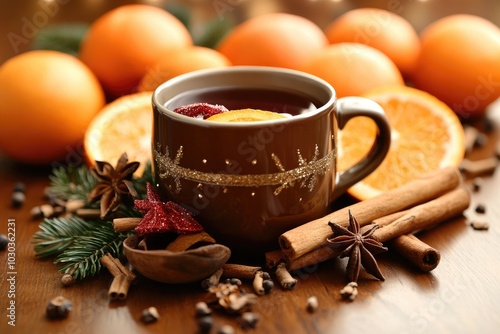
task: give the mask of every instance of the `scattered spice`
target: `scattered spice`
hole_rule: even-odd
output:
[[[69,200],[66,202],[64,204],[65,211],[68,213],[75,213],[80,209],[84,208],[86,204],[84,200],[78,199],[72,199],[74,200]]]
[[[343,299],[347,299],[351,301],[353,301],[356,297],[358,294],[358,284],[355,282],[349,282],[344,288],[340,290],[340,294]]]
[[[13,208],[17,208],[21,207],[24,203],[26,199],[25,190],[25,184],[21,182],[17,182],[14,186],[11,195],[11,205]]]
[[[257,295],[263,295],[265,294],[265,290],[263,284],[264,279],[263,276],[263,271],[258,271],[255,275],[252,286]]]
[[[476,138],[474,143],[474,147],[483,147],[487,145],[488,141],[488,137],[485,133],[479,132]]]
[[[128,157],[126,153],[122,153],[114,169],[110,163],[103,161],[95,161],[95,165],[89,169],[99,181],[91,191],[88,196],[88,201],[91,203],[100,199],[100,215],[103,219],[109,216],[111,212],[117,209],[125,198],[132,197],[136,197],[137,193],[131,181],[133,174],[138,168],[140,164],[139,162],[128,162]]]
[[[228,111],[228,109],[221,105],[215,105],[207,103],[194,103],[187,105],[181,106],[174,109],[174,112],[191,117],[197,118],[206,119],[213,115]]]
[[[214,322],[212,316],[203,316],[198,319],[198,326],[199,328],[202,333],[208,333],[212,329]]]
[[[275,274],[281,286],[285,289],[289,290],[293,289],[296,285],[298,280],[294,278],[287,269],[285,264],[286,263],[283,262],[279,263],[275,271]]]
[[[4,251],[7,248],[9,240],[5,234],[0,234],[0,251]]]
[[[470,226],[475,230],[488,230],[489,228],[489,223],[482,221],[472,221],[471,223],[470,221]]]
[[[473,185],[473,190],[474,192],[478,192],[481,188],[484,183],[484,179],[480,177],[475,177],[473,181],[472,187]]]
[[[239,321],[239,326],[244,329],[251,329],[256,328],[259,321],[259,317],[257,313],[251,312],[246,312],[242,313],[240,318]]]
[[[250,310],[256,302],[258,297],[254,294],[245,292],[240,286],[227,283],[218,283],[217,285],[213,286],[208,289],[208,294],[206,298],[206,303],[211,307],[222,309],[229,314],[241,314]]]
[[[461,163],[460,168],[461,172],[462,172],[470,177],[476,176],[478,175],[489,174],[493,173],[496,168],[498,163],[498,158],[494,157],[487,158],[478,160],[463,159]]]
[[[154,307],[150,307],[148,308],[143,310],[141,316],[141,321],[145,323],[152,323],[157,321],[158,319],[159,321],[160,316],[157,309]]]
[[[47,318],[52,319],[59,319],[66,318],[72,309],[72,302],[62,296],[58,296],[49,301],[46,308],[46,314]]]
[[[350,281],[357,282],[359,275],[361,266],[363,266],[367,272],[380,280],[385,280],[374,257],[375,254],[387,251],[387,248],[383,246],[380,242],[374,239],[372,235],[379,226],[374,224],[365,225],[361,230],[359,224],[349,209],[349,227],[347,229],[335,223],[330,222],[328,223],[334,233],[334,238],[327,238],[331,248],[335,250],[341,251],[340,258],[349,257],[347,268],[347,276]]]
[[[235,332],[233,327],[229,325],[223,325],[218,329],[217,334],[234,334]]]
[[[33,207],[30,212],[33,219],[52,218],[56,216],[58,216],[64,212],[64,208],[58,206],[54,207],[53,205],[49,204],[41,204],[43,205]]]
[[[316,296],[312,296],[308,298],[306,304],[306,308],[308,312],[313,313],[316,311],[319,305],[318,300]]]
[[[196,316],[207,316],[211,314],[212,312],[211,310],[206,303],[207,302],[200,301],[202,302],[198,302],[195,306],[195,312]]]
[[[74,277],[70,274],[64,274],[61,278],[61,282],[63,286],[68,286],[72,285],[75,281]]]
[[[220,283],[219,282],[223,272],[223,270],[224,269],[220,268],[210,276],[207,278],[203,280],[202,279],[201,285],[204,290],[208,290],[213,287]]]
[[[478,204],[475,208],[475,212],[482,214],[485,214],[486,213],[486,209],[485,205],[481,204]]]
[[[150,183],[147,183],[147,199],[143,200],[135,200],[134,203],[135,208],[145,215],[135,230],[139,237],[147,235],[169,232],[173,232],[179,234],[187,234],[201,232],[203,228],[192,216],[190,212],[176,203],[170,201],[165,203],[161,201],[159,195]]]
[[[265,279],[262,284],[264,289],[265,293],[269,293],[274,287],[274,282],[270,279]]]

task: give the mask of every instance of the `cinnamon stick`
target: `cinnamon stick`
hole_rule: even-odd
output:
[[[107,253],[101,257],[100,261],[108,270],[113,277],[116,277],[122,274],[128,276],[132,281],[135,280],[136,276],[135,274],[121,263],[119,259],[113,257],[110,253]]]
[[[440,261],[440,253],[434,248],[430,246],[412,234],[406,234],[396,238],[390,242],[389,247],[395,250],[403,256],[404,258],[424,272],[429,272],[436,268]]]
[[[385,242],[401,235],[415,232],[432,227],[437,224],[455,216],[467,209],[470,203],[470,194],[464,187],[460,187],[436,199],[412,208],[403,216],[391,223],[378,229],[373,233],[373,237],[380,242]]]
[[[113,280],[108,291],[108,295],[111,301],[112,300],[122,300],[126,299],[132,280],[131,278],[124,274],[119,274],[113,278]]]
[[[462,213],[469,206],[470,200],[470,195],[465,188],[460,187],[433,200],[407,210],[405,214],[391,223],[386,219],[386,225],[381,227],[373,233],[373,237],[381,242],[386,242],[402,235],[415,232],[433,227],[445,221]],[[326,242],[315,249],[297,258],[289,258],[284,254],[288,269],[291,271],[316,264],[320,262],[325,261],[339,255],[339,252],[331,249]],[[333,232],[330,230],[330,237]]]
[[[359,202],[348,207],[336,211],[326,216],[312,221],[288,231],[282,234],[279,238],[279,244],[285,255],[290,259],[295,259],[313,250],[326,243],[326,238],[331,235],[331,229],[328,225],[328,221],[332,221],[343,226],[348,226],[348,210],[350,210],[357,219],[360,225],[365,225],[376,219],[430,200],[435,198],[457,187],[461,183],[462,177],[457,167],[447,167],[424,177],[415,180],[395,189],[387,191],[377,196],[367,200]]]
[[[113,223],[114,231],[118,233],[120,232],[124,232],[132,230],[136,228],[139,224],[141,220],[141,218],[135,217],[127,217],[125,218],[114,218]]]
[[[316,249],[290,261],[281,249],[267,252],[265,254],[266,267],[271,268],[275,268],[279,263],[284,262],[286,263],[288,269],[292,271],[326,261],[334,257],[339,255],[337,252],[332,250],[327,243],[326,243]],[[375,219],[371,223],[383,226],[390,224],[407,213],[409,211],[405,210]]]
[[[262,270],[262,268],[258,266],[253,266],[237,264],[231,264],[227,263],[222,266],[223,272],[223,277],[253,280],[257,272]]]

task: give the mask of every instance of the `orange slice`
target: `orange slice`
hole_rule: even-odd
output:
[[[256,109],[248,109],[244,109],[232,110],[214,115],[206,119],[210,121],[225,122],[249,122],[270,120],[286,118],[286,116],[275,112],[267,111]]]
[[[456,114],[445,104],[433,96],[423,91],[404,86],[380,87],[369,92],[365,96],[380,104],[388,117],[391,128],[391,147],[386,157],[380,166],[367,177],[350,188],[347,193],[360,200],[371,198],[383,192],[400,186],[410,181],[434,170],[449,166],[458,166],[464,157],[465,150],[464,133],[463,128]],[[339,171],[345,170],[360,160],[368,151],[376,136],[376,127],[373,121],[365,117],[358,117],[349,121],[343,130],[339,131],[339,138],[338,167]]]
[[[146,163],[151,161],[152,154],[151,149],[152,123],[153,119],[152,110],[152,92],[142,92],[123,96],[107,104],[93,119],[86,130],[84,138],[84,148],[89,165],[93,165],[95,161],[106,161],[114,166],[123,152],[127,153],[129,161],[137,161],[141,163],[140,167],[135,174],[141,176]]]

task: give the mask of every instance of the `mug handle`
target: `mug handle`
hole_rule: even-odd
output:
[[[346,192],[348,188],[367,176],[381,164],[389,150],[391,141],[391,132],[389,123],[382,107],[378,104],[370,99],[359,97],[344,97],[337,100],[337,112],[338,130],[343,129],[347,122],[354,117],[363,116],[371,118],[376,124],[378,128],[378,132],[374,142],[369,152],[356,164],[345,171],[337,174],[335,182],[335,186],[333,194],[334,199]]]

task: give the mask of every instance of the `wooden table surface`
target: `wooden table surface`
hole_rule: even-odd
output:
[[[296,272],[299,281],[295,289],[289,291],[277,287],[267,294],[259,298],[254,310],[261,316],[258,327],[248,333],[398,333],[497,333],[500,329],[500,231],[500,172],[497,167],[496,173],[483,176],[485,182],[479,192],[472,193],[472,202],[465,214],[421,235],[421,239],[440,251],[441,261],[438,267],[430,273],[419,272],[393,252],[378,255],[377,260],[387,280],[381,282],[362,275],[359,281],[359,296],[352,303],[340,300],[339,290],[345,285],[345,260],[335,259]],[[9,221],[15,225],[15,249],[14,268],[8,268],[8,251],[0,252],[1,273],[0,280],[0,333],[198,333],[197,324],[194,314],[194,304],[206,295],[198,283],[186,285],[165,285],[142,278],[131,289],[125,302],[110,302],[106,294],[112,277],[107,273],[68,287],[63,287],[60,282],[61,275],[51,260],[39,260],[35,258],[31,238],[38,229],[39,221],[31,219],[30,208],[44,203],[43,190],[49,183],[50,170],[46,168],[19,165],[0,155],[0,233],[7,234]],[[81,1],[79,6],[71,2],[60,7],[53,21],[80,18],[89,20],[110,6],[96,1]],[[2,17],[11,12],[9,20],[2,20],[2,34],[19,28],[19,18],[32,16],[37,5],[35,1],[8,3],[8,11],[0,10]],[[74,308],[66,320],[51,321],[45,318],[46,302],[60,294],[71,300]],[[455,10],[479,11],[485,16],[498,14],[498,2],[478,1],[473,9],[465,2],[457,1]],[[481,218],[490,223],[490,229],[486,231],[473,230],[468,224],[465,216],[476,217],[473,209],[478,203],[486,205],[487,211]],[[20,181],[26,184],[26,203],[16,210],[10,206],[11,191],[15,183]],[[468,158],[477,159],[492,156],[499,134],[497,130],[489,133],[487,146],[474,150]],[[157,307],[161,318],[158,322],[146,325],[140,321],[141,310],[151,306]],[[237,318],[215,313],[215,328],[229,323],[237,328]],[[306,312],[306,299],[314,295],[319,299],[319,309],[313,313]],[[15,327],[8,325],[9,304],[15,302]],[[2,61],[13,54],[13,49],[3,48]],[[356,6],[366,5],[372,2],[356,1]],[[346,203],[351,200],[345,196],[340,200]],[[416,6],[414,1],[408,1],[408,6]],[[494,7],[483,7],[494,2]],[[439,15],[432,11],[431,17]]]

